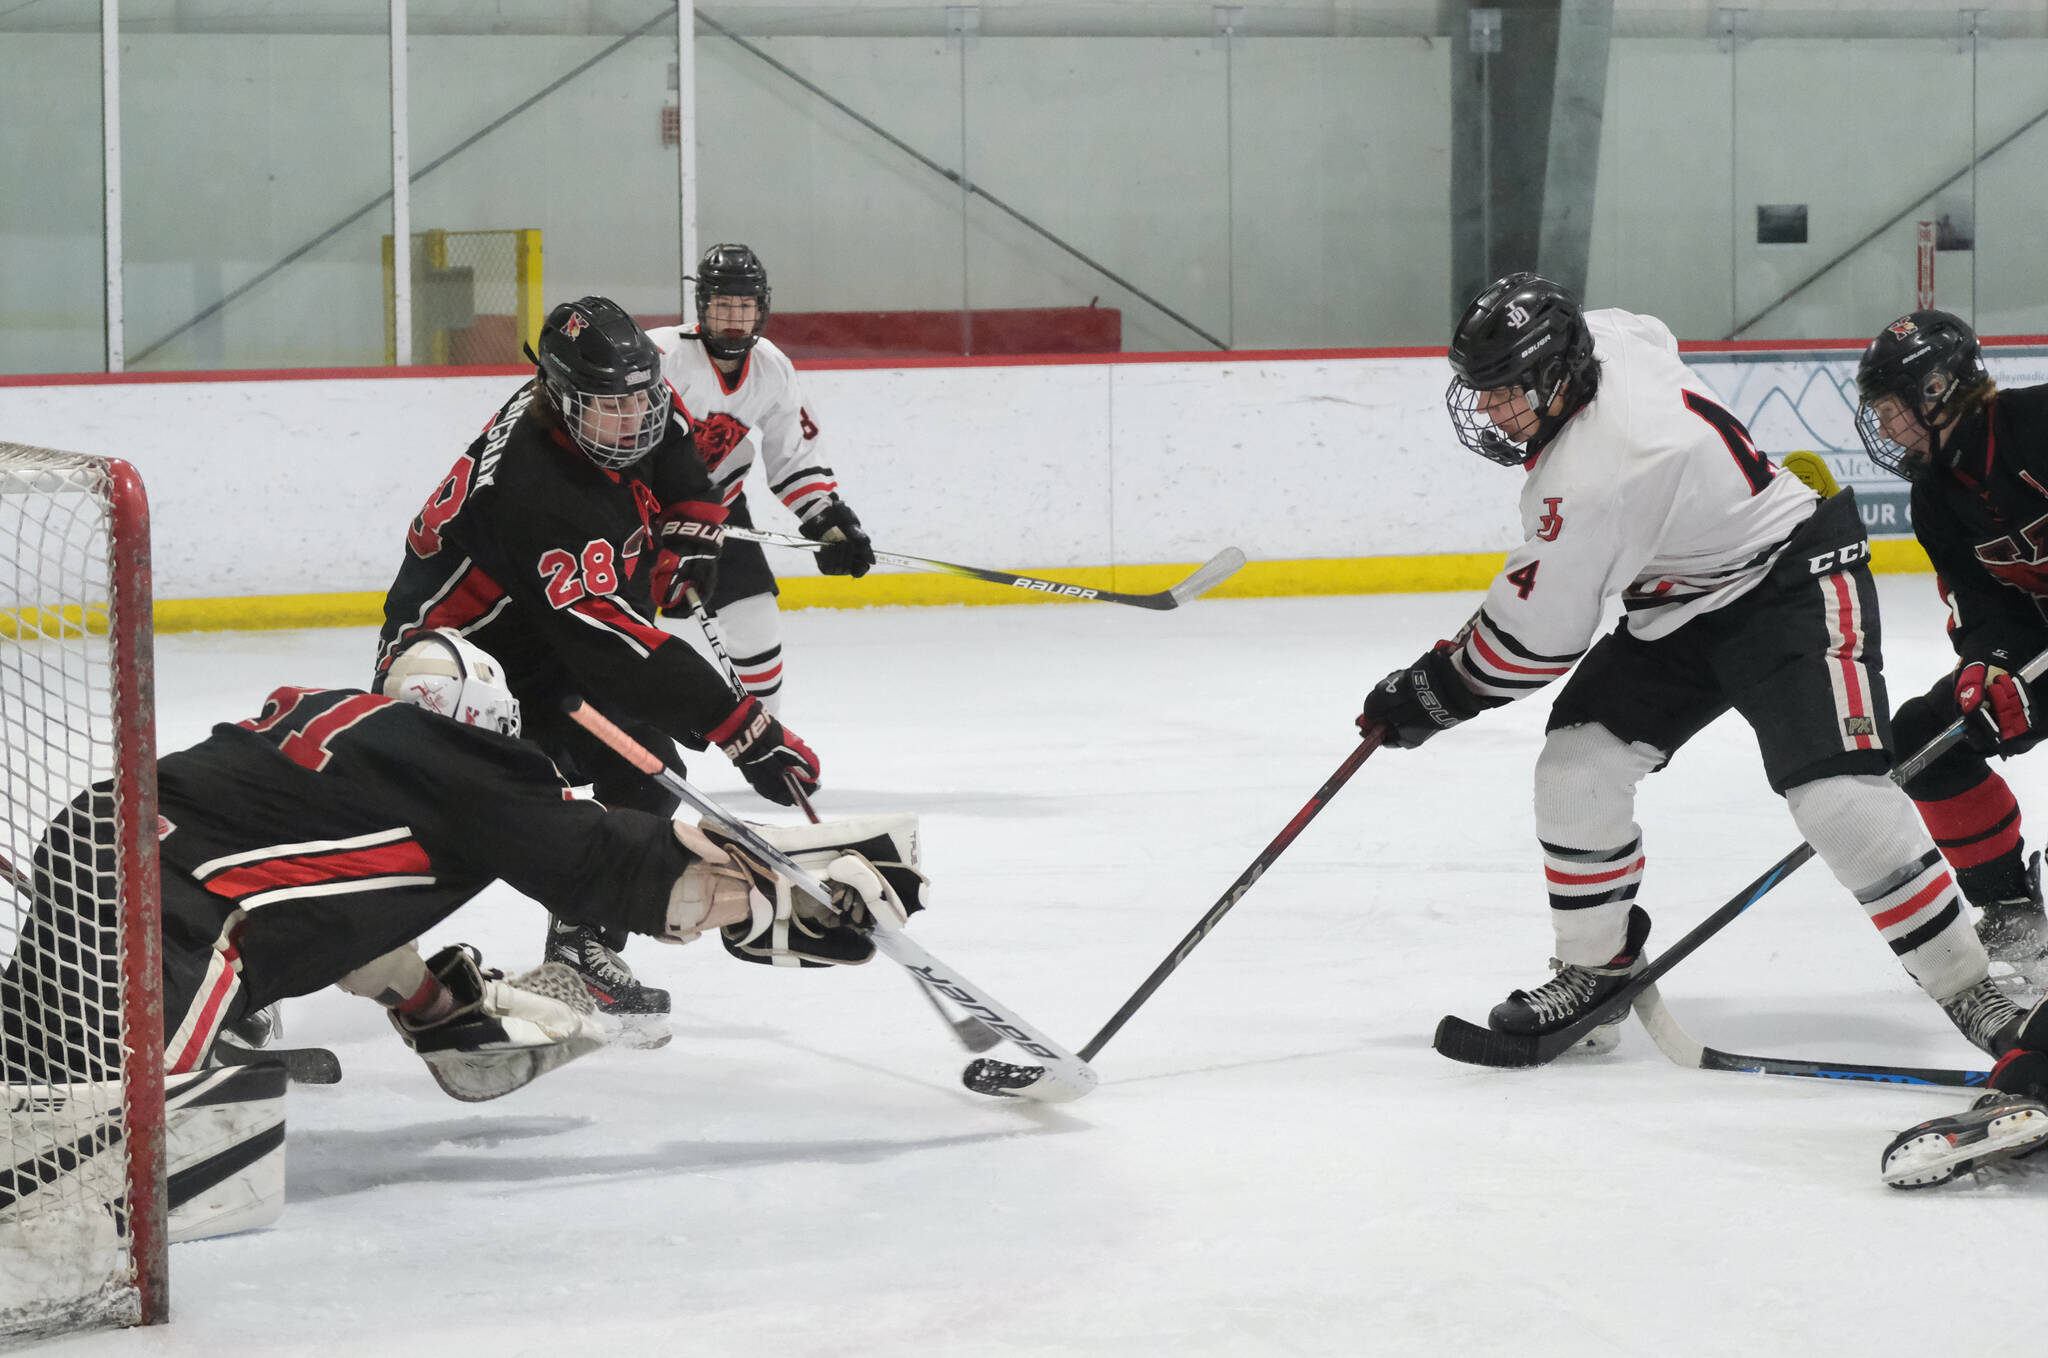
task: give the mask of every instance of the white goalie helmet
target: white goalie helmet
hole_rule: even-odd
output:
[[[515,737],[521,732],[520,704],[508,688],[502,667],[493,657],[451,629],[441,628],[417,635],[392,659],[379,688],[382,695],[470,725],[480,726]]]

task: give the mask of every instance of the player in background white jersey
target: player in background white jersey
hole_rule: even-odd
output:
[[[764,266],[747,245],[719,243],[703,254],[696,278],[696,326],[656,328],[649,333],[663,353],[663,371],[688,413],[697,450],[713,480],[712,496],[728,509],[727,525],[754,527],[743,486],[758,444],[769,490],[797,517],[804,536],[828,544],[816,557],[821,573],[862,577],[875,564],[874,550],[856,515],[839,495],[835,473],[822,457],[820,429],[805,404],[792,361],[761,333],[769,317],[771,292]],[[779,713],[783,671],[776,584],[760,544],[727,539],[720,554],[716,585],[706,603],[717,616],[741,683],[773,714]],[[685,604],[664,610],[672,616],[690,616]]]
[[[1358,724],[1385,724],[1389,746],[1406,747],[1577,670],[1556,699],[1535,773],[1535,812],[1556,942],[1555,979],[1511,994],[1488,1017],[1497,1032],[1549,1034],[1604,1005],[1641,966],[1651,918],[1635,901],[1646,860],[1633,806],[1638,783],[1731,706],[1754,729],[1768,777],[1806,839],[1860,903],[1910,974],[1972,1042],[1994,1056],[2013,1046],[2023,1013],[1989,981],[1987,955],[1962,911],[1952,876],[1907,795],[1885,776],[1893,764],[1867,537],[1851,492],[1824,501],[1757,451],[1746,430],[1681,363],[1673,335],[1659,320],[1615,310],[1586,313],[1567,289],[1524,272],[1493,283],[1470,305],[1452,337],[1447,404],[1461,442],[1494,462],[1526,469],[1520,509],[1526,535],[1465,627],[1374,687]],[[1615,631],[1596,639],[1606,600],[1619,599],[1625,615]],[[1609,1046],[1626,1007],[1614,1010],[1594,1045]]]

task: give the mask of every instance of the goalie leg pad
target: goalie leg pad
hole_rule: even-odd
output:
[[[929,883],[920,870],[918,823],[914,815],[894,814],[832,820],[809,825],[756,827],[761,835],[829,888],[833,905],[825,908],[710,827],[706,832],[753,876],[758,890],[774,907],[765,920],[759,912],[746,923],[729,926],[720,933],[727,950],[744,960],[787,967],[862,964],[874,955],[871,929],[900,929],[924,905]]]
[[[168,1239],[173,1244],[270,1226],[282,1214],[285,1198],[285,1067],[273,1061],[169,1075],[165,1082],[165,1163],[168,1192]],[[61,1117],[29,1117],[17,1123],[19,1162],[0,1166],[0,1252],[15,1245],[34,1246],[42,1229],[48,1203],[117,1202],[125,1186],[125,1149],[118,1121],[122,1095],[119,1081],[0,1086],[0,1099],[12,1109],[61,1112]],[[84,1137],[76,1136],[72,1106],[90,1111],[95,1129]],[[105,1224],[108,1248],[116,1247],[111,1219]]]
[[[587,988],[571,968],[554,961],[514,978],[482,969],[474,952],[465,945],[452,945],[429,959],[428,968],[454,996],[457,1008],[450,1016],[420,1025],[394,1010],[388,1015],[402,1038],[422,1057],[438,1085],[452,1097],[469,1103],[499,1098],[554,1069],[604,1045],[606,1038]]]

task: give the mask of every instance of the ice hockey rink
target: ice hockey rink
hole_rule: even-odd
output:
[[[1484,716],[1415,752],[1382,750],[1096,1060],[1101,1088],[1066,1106],[1000,1103],[960,1088],[965,1054],[893,964],[799,973],[737,963],[711,941],[677,949],[638,939],[627,954],[643,977],[675,992],[674,1042],[658,1051],[606,1049],[494,1104],[446,1098],[370,1003],[332,991],[288,1003],[286,1043],[330,1045],[347,1070],[339,1086],[293,1088],[288,1103],[289,1207],[271,1230],[173,1247],[170,1326],[72,1338],[38,1351],[57,1354],[918,1355],[1662,1355],[2030,1353],[2048,1167],[2008,1166],[1965,1186],[1903,1194],[1878,1182],[1878,1155],[1894,1130],[1967,1104],[1966,1093],[1680,1070],[1631,1022],[1618,1052],[1509,1073],[1456,1066],[1428,1047],[1441,1014],[1483,1015],[1508,989],[1545,979],[1550,938],[1528,796],[1547,698]],[[822,813],[921,812],[935,905],[912,926],[927,947],[1071,1047],[1085,1042],[1347,756],[1366,685],[1463,622],[1474,595],[1201,601],[1166,615],[1094,604],[790,613],[786,717],[823,758]],[[1812,864],[1675,970],[1661,988],[1675,1015],[1702,1041],[1756,1054],[1971,1067],[1985,1064],[1911,984],[1850,897]],[[1656,951],[1736,892],[1799,840],[1739,721],[1725,718],[1646,785],[1640,802]],[[373,647],[367,630],[166,635],[158,640],[160,743],[168,751],[253,712],[275,685],[361,685]],[[1949,667],[1931,576],[1883,578],[1885,646],[1895,702]],[[539,960],[541,910],[498,886],[424,941],[477,943],[487,963],[521,970]],[[753,818],[782,819],[715,754],[693,760],[691,778]],[[2048,826],[2048,754],[2010,770],[2023,805]]]

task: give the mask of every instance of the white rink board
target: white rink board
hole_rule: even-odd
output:
[[[1198,561],[1231,544],[1256,561],[1505,551],[1517,538],[1510,475],[1461,449],[1441,406],[1448,370],[1442,359],[1306,357],[811,370],[803,380],[846,496],[884,547],[913,554],[1018,569]],[[152,497],[158,597],[172,599],[384,590],[397,568],[405,527],[458,454],[520,381],[519,377],[347,377],[245,382],[189,381],[0,386],[0,438],[125,457],[140,469]],[[1853,357],[1824,352],[1813,358],[1692,356],[1703,378],[1772,452],[1811,446],[1831,453],[1838,472],[1866,472],[1850,419]],[[1994,359],[1993,372],[2009,385],[2048,379],[2048,362],[2028,354]],[[790,527],[757,480],[751,499],[763,527]]]

